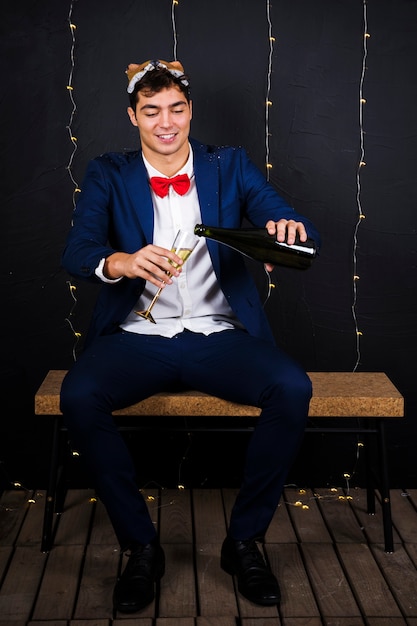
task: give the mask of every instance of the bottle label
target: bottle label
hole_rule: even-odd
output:
[[[301,252],[307,254],[314,255],[315,253],[315,249],[311,247],[300,245],[294,244],[290,245],[284,242],[279,242],[275,240],[274,244],[275,242],[279,247],[283,247],[297,252]]]

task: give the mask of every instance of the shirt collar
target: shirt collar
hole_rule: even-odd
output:
[[[191,145],[189,143],[189,156],[185,164],[175,175],[183,174],[187,174],[191,180],[194,173],[193,168],[193,153]],[[161,173],[149,163],[142,152],[142,156],[149,178],[156,176],[167,178],[164,174]]]

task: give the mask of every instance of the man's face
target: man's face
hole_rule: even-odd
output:
[[[173,87],[161,91],[150,96],[146,96],[139,92],[138,99],[135,112],[129,106],[128,113],[132,124],[138,127],[143,151],[146,158],[152,162],[152,157],[157,158],[163,156],[188,154],[188,140],[192,115],[192,107],[179,88]]]

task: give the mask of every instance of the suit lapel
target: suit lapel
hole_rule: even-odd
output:
[[[153,205],[148,182],[148,178],[145,166],[141,157],[141,153],[138,152],[137,156],[121,167],[121,175],[125,185],[137,218],[138,227],[143,233],[147,243],[152,243],[153,239],[154,217]]]
[[[194,158],[194,169],[196,184],[200,207],[202,222],[207,225],[214,226],[219,225],[219,181],[218,160],[215,154],[207,151],[207,147],[194,141],[191,141]],[[219,267],[219,247],[214,241],[206,240],[207,245],[211,256],[214,267],[217,271]]]
[[[193,140],[190,140],[193,148],[195,177],[200,206],[202,222],[208,225],[214,226],[219,224],[219,183],[218,160],[216,154],[207,151],[207,147]],[[136,215],[139,230],[144,234],[145,241],[150,244],[153,240],[154,213],[147,172],[139,151],[138,154],[121,167],[121,175]],[[207,243],[215,268],[219,268],[219,246],[208,239]]]

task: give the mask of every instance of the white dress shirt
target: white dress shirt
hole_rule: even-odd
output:
[[[152,310],[152,315],[157,324],[154,324],[136,314],[134,310],[145,310],[156,292],[157,287],[147,281],[145,287],[134,308],[120,327],[130,332],[171,337],[185,329],[205,334],[242,326],[235,316],[218,284],[212,265],[204,237],[201,237],[191,255],[182,267],[181,275],[173,279],[173,283],[165,287]],[[191,146],[187,163],[177,174],[188,174],[190,181],[190,188],[186,194],[180,197],[170,185],[168,195],[161,199],[151,188],[154,209],[154,223],[153,244],[171,249],[176,233],[181,229],[193,232],[196,224],[201,223],[201,216],[193,168],[193,155]],[[149,177],[163,175],[149,164],[143,156]],[[95,272],[104,282],[113,282],[103,276],[104,259]]]

